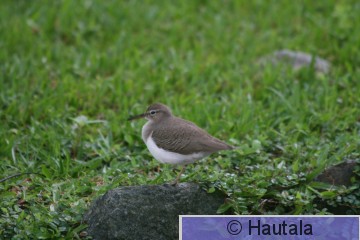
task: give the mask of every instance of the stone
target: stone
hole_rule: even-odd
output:
[[[314,58],[314,67],[315,71],[321,73],[325,73],[325,74],[329,72],[331,66],[329,62],[321,58],[304,52],[287,50],[280,50],[273,53],[260,59],[259,61],[260,65],[264,65],[270,63],[274,65],[285,64],[290,65],[295,71],[302,68],[311,66]]]
[[[352,184],[351,179],[356,177],[355,170],[355,166],[357,165],[356,161],[348,160],[350,161],[345,161],[338,164],[330,167],[325,170],[324,172],[317,176],[315,180],[318,181],[327,183],[333,185],[343,185],[347,187],[348,187]]]
[[[107,193],[96,200],[85,215],[84,219],[88,226],[87,233],[95,239],[101,240],[110,239],[155,239],[159,240],[164,239],[178,239],[178,235],[179,215],[194,215],[215,214],[220,205],[224,203],[226,195],[218,191],[209,194],[198,185],[193,183],[180,183],[176,187],[168,184],[160,185],[132,186],[122,187],[108,191]]]
[[[355,184],[359,184],[359,176],[355,173],[357,165],[359,167],[359,162],[352,160],[348,160],[335,165],[330,167],[325,170],[315,178],[315,181],[321,182],[336,186],[341,186],[350,187]],[[360,189],[355,187],[352,191],[332,199],[317,198],[315,201],[319,208],[325,208],[333,214],[338,215],[357,215],[360,213],[360,209],[358,204],[359,200],[355,200],[360,196]],[[355,179],[355,182],[352,181]]]

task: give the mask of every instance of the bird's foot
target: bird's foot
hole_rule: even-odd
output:
[[[178,179],[177,179],[169,184],[172,186],[177,186],[178,184]]]

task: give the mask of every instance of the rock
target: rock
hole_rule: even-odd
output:
[[[203,190],[199,185],[191,183],[182,183],[176,186],[172,186],[167,184],[161,185],[135,186],[123,187],[111,190],[101,197],[96,200],[85,215],[84,219],[88,224],[87,233],[95,239],[103,240],[108,239],[167,239],[178,239],[178,231],[179,215],[185,215],[192,214],[196,215],[203,214],[215,214],[219,206],[223,204],[226,196],[223,193],[217,192],[210,194]]]
[[[315,199],[315,203],[317,204],[319,208],[326,208],[330,213],[338,215],[356,215],[360,214],[359,202],[360,192],[360,188],[356,188],[351,191],[336,197],[328,199],[320,198]],[[352,181],[353,178],[359,178],[355,172],[356,166],[360,164],[356,161],[350,160],[349,161],[345,161],[338,164],[330,167],[322,173],[316,177],[315,181],[323,182],[329,184],[339,186],[344,186],[349,187],[357,183]]]
[[[323,182],[334,185],[343,185],[347,187],[351,186],[351,178],[356,176],[354,172],[356,164],[357,165],[356,161],[353,161],[349,160],[336,165],[330,167],[324,171],[324,172],[317,176],[315,180],[318,181]]]
[[[313,57],[311,54],[308,54],[303,52],[287,50],[279,50],[281,51],[276,51],[273,53],[260,59],[259,62],[262,65],[269,63],[276,65],[279,65],[280,63],[289,65],[295,70],[297,70],[304,67],[309,67],[312,65]],[[316,72],[325,73],[325,74],[329,72],[330,70],[330,63],[327,61],[323,59],[316,56],[314,56],[314,68]]]

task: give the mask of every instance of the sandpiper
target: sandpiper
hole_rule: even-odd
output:
[[[173,186],[177,184],[181,175],[184,171],[187,164],[190,164],[211,154],[223,150],[228,150],[233,149],[233,147],[222,141],[212,136],[192,122],[179,118],[173,115],[170,108],[163,104],[159,103],[155,103],[148,107],[145,113],[135,116],[130,117],[128,120],[133,120],[143,118],[147,119],[149,121],[142,127],[142,138],[153,157],[162,163],[177,165],[183,166],[180,172],[173,183]]]

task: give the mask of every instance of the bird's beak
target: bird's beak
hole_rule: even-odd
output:
[[[137,120],[135,119],[145,118],[147,115],[147,113],[145,113],[138,115],[134,116],[130,116],[128,119],[128,121]]]

